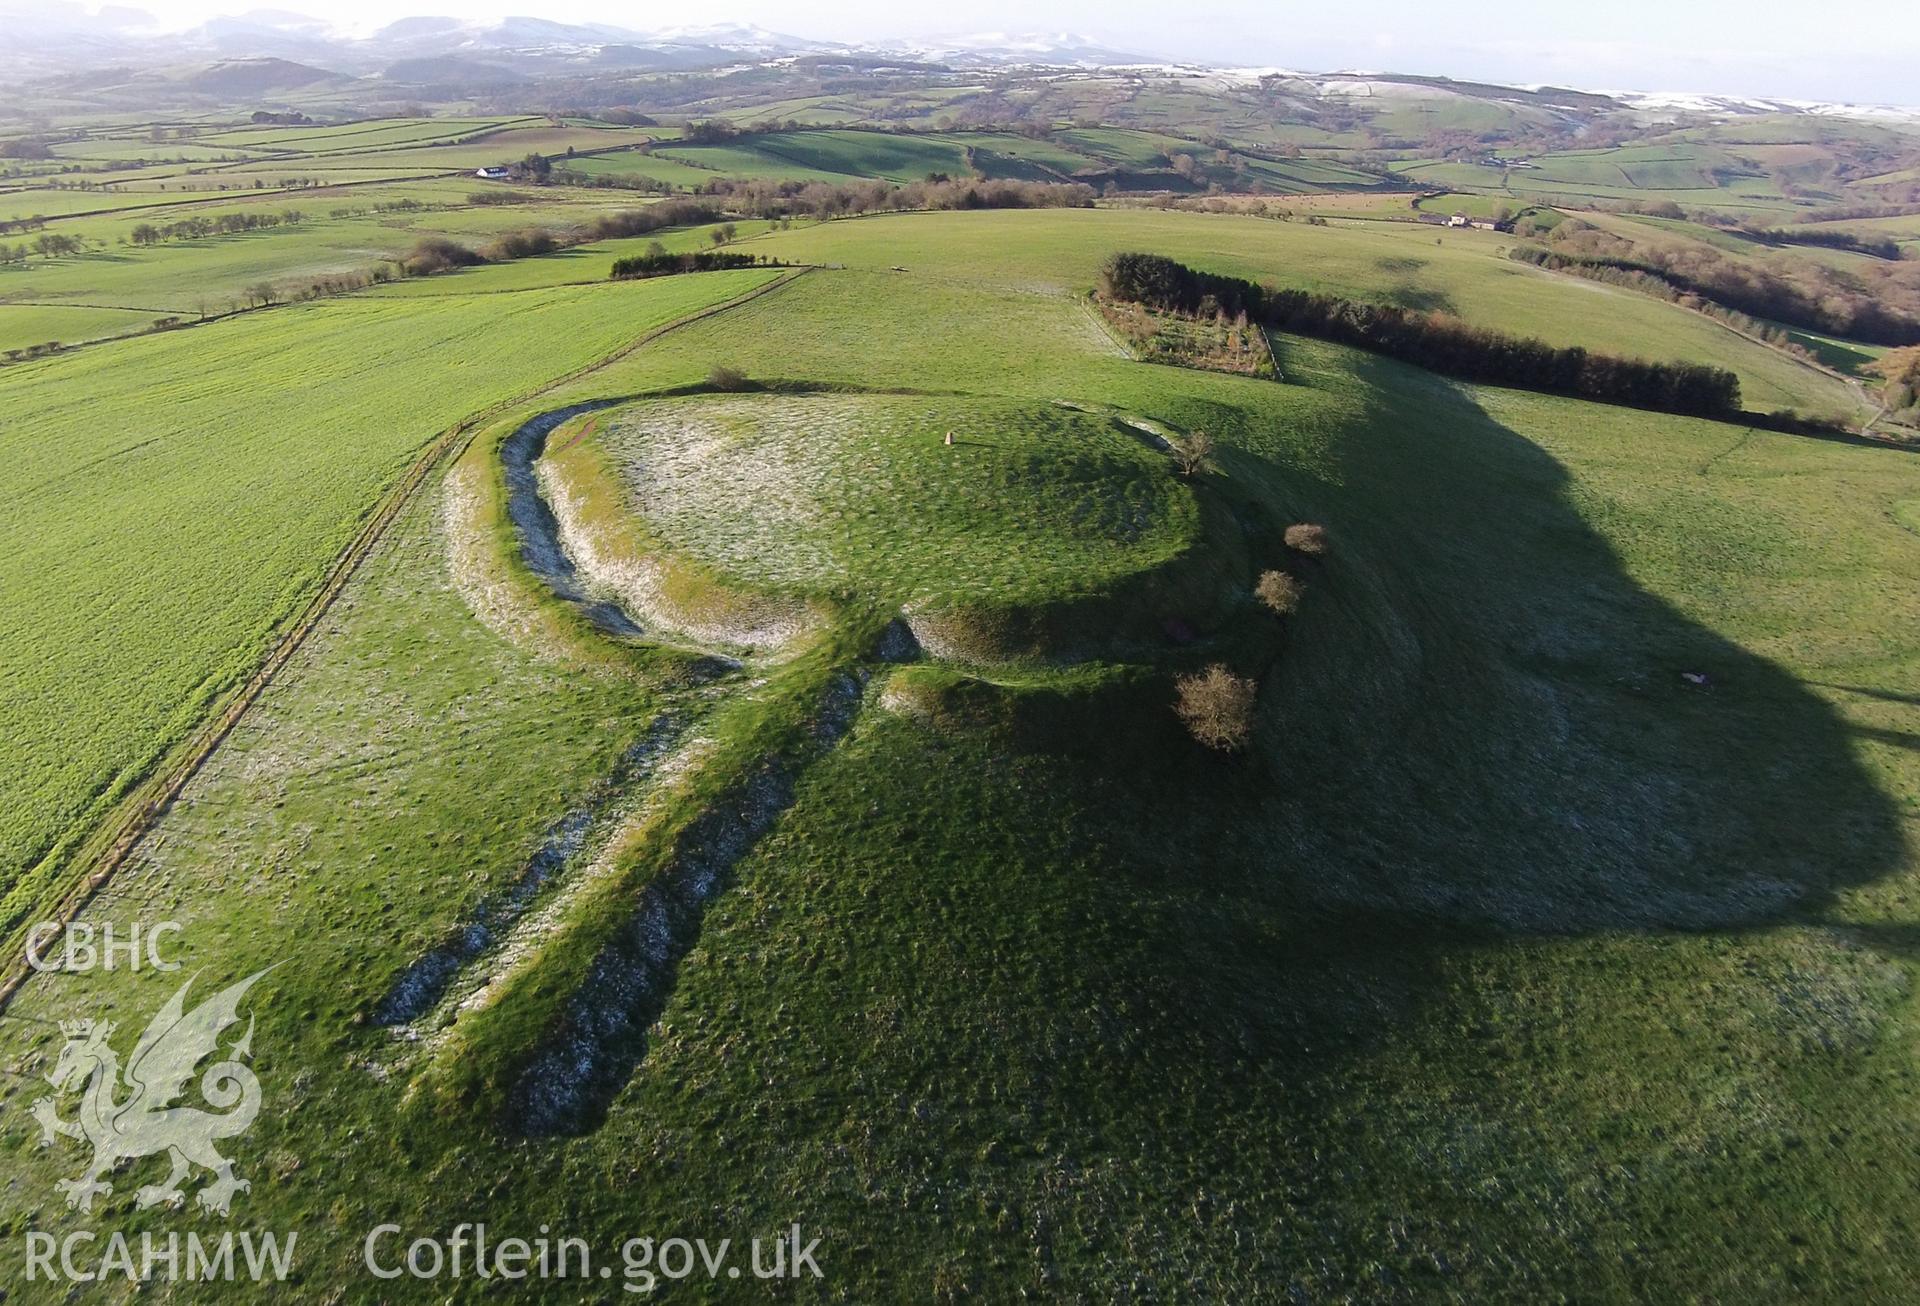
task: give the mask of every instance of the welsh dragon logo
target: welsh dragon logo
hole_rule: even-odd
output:
[[[43,1096],[31,1108],[42,1129],[42,1146],[53,1146],[58,1136],[92,1144],[93,1162],[81,1177],[57,1182],[72,1209],[89,1212],[94,1197],[112,1193],[112,1185],[102,1178],[122,1162],[167,1152],[173,1169],[164,1182],[139,1187],[135,1203],[142,1208],[184,1201],[181,1185],[196,1165],[215,1177],[197,1192],[197,1203],[208,1212],[227,1216],[233,1195],[251,1187],[215,1149],[216,1141],[241,1135],[256,1120],[261,1100],[259,1080],[245,1063],[250,1055],[253,1023],[200,1078],[200,1093],[214,1111],[175,1105],[200,1062],[217,1052],[219,1035],[238,1021],[239,1002],[265,969],[238,982],[185,1012],[190,977],[150,1022],[134,1048],[123,1073],[110,1041],[115,1025],[89,1020],[60,1023],[66,1041],[48,1078],[57,1094],[84,1082],[78,1114],[72,1121],[59,1118],[55,1096]]]

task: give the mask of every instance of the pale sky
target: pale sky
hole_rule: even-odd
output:
[[[1591,89],[1663,90],[1903,104],[1920,103],[1920,17],[1909,0],[1835,10],[1824,4],[1767,0],[1356,0],[1350,3],[1291,0],[970,0],[935,6],[909,6],[890,0],[709,0],[702,4],[639,4],[600,0],[262,0],[364,30],[399,17],[426,13],[488,18],[516,12],[565,21],[601,21],[641,30],[735,21],[818,39],[857,41],[990,32],[1069,31],[1139,53],[1241,65],[1270,64],[1310,70],[1356,68],[1518,82],[1551,82]],[[251,7],[248,0],[118,0],[154,12],[171,28]]]

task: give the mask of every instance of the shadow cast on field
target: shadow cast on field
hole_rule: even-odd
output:
[[[1822,907],[1834,893],[1898,866],[1905,851],[1899,815],[1854,754],[1856,728],[1792,674],[1692,619],[1630,575],[1614,548],[1572,506],[1567,469],[1541,447],[1493,418],[1466,390],[1388,361],[1368,357],[1356,370],[1369,385],[1366,435],[1338,446],[1338,486],[1320,487],[1332,502],[1350,504],[1335,527],[1376,574],[1399,628],[1416,646],[1388,670],[1371,729],[1338,729],[1319,741],[1326,783],[1305,786],[1302,815],[1317,796],[1321,845],[1328,860],[1345,861],[1338,832],[1356,828],[1405,850],[1387,876],[1355,869],[1340,877],[1363,900],[1500,928],[1553,934],[1601,929],[1695,929],[1754,924]],[[1348,668],[1397,656],[1378,648],[1343,651]],[[1713,688],[1703,693],[1690,678],[1704,674]]]
[[[1853,732],[1860,737],[1873,740],[1884,745],[1911,751],[1920,751],[1920,734],[1910,732],[1878,727],[1856,726]]]
[[[1411,312],[1438,312],[1457,314],[1457,305],[1449,294],[1434,288],[1403,285],[1396,287],[1384,295],[1386,302]]]
[[[1698,623],[1640,583],[1572,503],[1567,469],[1541,447],[1495,419],[1464,389],[1391,362],[1366,358],[1357,365],[1368,408],[1319,478],[1261,452],[1233,451],[1227,469],[1325,513],[1337,552],[1308,583],[1328,596],[1299,619],[1320,629],[1287,644],[1261,692],[1263,752],[1249,763],[1179,763],[1120,803],[1145,854],[1129,860],[1135,890],[1166,895],[1147,931],[1158,1052],[1177,1060],[1260,1060],[1284,1046],[1371,1045],[1416,1021],[1447,987],[1457,954],[1503,938],[1646,933],[1743,933],[1786,921],[1824,923],[1837,893],[1895,872],[1908,855],[1899,812],[1855,754],[1863,734],[1907,750],[1920,741],[1897,731],[1861,731],[1786,670]],[[1845,927],[1870,946],[1913,956],[1920,932],[1902,927],[1876,935]],[[1905,701],[1898,690],[1853,690]]]

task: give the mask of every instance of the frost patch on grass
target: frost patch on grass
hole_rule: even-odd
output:
[[[833,597],[851,593],[882,603],[1020,607],[1100,593],[1180,558],[1200,537],[1200,508],[1190,488],[1170,474],[1166,461],[1106,417],[1044,402],[901,395],[752,395],[646,401],[621,410],[604,426],[600,440],[649,536],[723,578],[775,593]]]
[[[643,737],[622,755],[614,770],[580,804],[549,826],[541,843],[512,883],[500,892],[480,901],[450,936],[406,968],[376,1006],[372,1021],[385,1026],[404,1025],[418,1018],[439,1002],[458,971],[495,943],[522,916],[543,887],[581,852],[596,821],[630,787],[645,781],[682,731],[685,722],[671,713],[659,716]]]
[[[586,500],[549,461],[540,462],[535,472],[556,521],[560,545],[575,563],[590,590],[612,595],[622,607],[657,626],[668,627],[701,642],[770,650],[779,648],[817,629],[821,619],[808,605],[796,600],[732,592],[712,593],[702,612],[672,598],[668,566],[662,559],[623,548],[616,528],[596,521],[587,508]]]
[[[618,871],[618,852],[659,813],[685,779],[711,756],[712,741],[702,735],[688,738],[653,766],[649,783],[640,789],[637,801],[621,805],[607,820],[608,832],[588,864],[565,876],[554,890],[525,915],[451,987],[448,996],[442,1003],[430,1045],[438,1047],[459,1015],[490,1006],[510,989],[518,976],[536,961],[543,945],[561,931],[580,895]]]
[[[509,1094],[508,1126],[529,1135],[579,1134],[596,1127],[645,1054],[645,1032],[664,1010],[679,963],[697,940],[707,905],[721,892],[732,870],[770,830],[795,799],[797,780],[804,767],[846,735],[862,701],[862,681],[843,673],[828,688],[809,730],[809,745],[800,755],[763,758],[751,775],[696,819],[681,837],[671,863],[648,885],[628,922],[600,953],[553,1031]]]
[[[443,485],[441,520],[448,570],[456,591],[477,619],[508,642],[538,657],[562,661],[569,653],[543,621],[540,611],[511,579],[501,575],[493,554],[493,541],[485,515],[481,481],[487,472],[483,466],[462,461],[450,468]]]

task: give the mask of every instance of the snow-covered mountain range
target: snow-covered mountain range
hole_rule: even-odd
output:
[[[1292,92],[1321,97],[1377,96],[1441,98],[1464,93],[1484,98],[1564,99],[1599,106],[1722,117],[1781,112],[1920,121],[1920,108],[1638,91],[1583,92],[1520,86],[1507,88],[1385,73],[1306,73],[1277,68],[1205,68],[1117,47],[1096,37],[1069,32],[975,32],[928,39],[876,41],[859,45],[813,39],[740,23],[691,24],[643,30],[601,23],[568,23],[528,15],[481,21],[433,16],[404,17],[371,29],[346,29],[310,14],[259,8],[216,18],[183,30],[167,30],[143,10],[113,3],[92,11],[71,0],[0,0],[0,74],[19,80],[109,68],[136,70],[242,60],[281,60],[297,66],[283,77],[405,77],[433,70],[442,78],[470,68],[506,82],[562,71],[687,71],[809,59],[883,66],[888,63],[933,64],[955,69],[1047,68],[1074,71],[1132,68],[1240,81],[1279,77]]]

